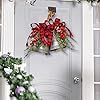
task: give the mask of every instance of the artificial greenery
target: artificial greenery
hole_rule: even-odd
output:
[[[99,4],[100,0],[86,0],[88,2],[98,2]],[[84,0],[84,1],[85,1],[85,0]]]
[[[6,54],[8,55],[5,54],[0,57],[0,71],[1,75],[5,78],[10,86],[10,97],[13,97],[17,99],[18,100],[40,100],[40,99],[36,91],[32,86],[31,81],[32,81],[34,77],[31,75],[27,75],[27,73],[22,70],[21,71],[21,67],[23,63],[22,64],[22,60],[21,58],[17,58],[10,56],[10,53]]]
[[[100,0],[76,0],[74,1],[79,2],[86,1],[90,3],[95,3],[93,2],[97,3],[100,3]],[[33,5],[34,5],[34,3],[38,0],[34,0],[32,3],[32,0],[30,0],[30,4]]]
[[[74,0],[80,3],[83,1],[86,1],[90,3],[94,6],[100,3],[100,0]]]

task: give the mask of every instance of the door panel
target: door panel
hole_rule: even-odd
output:
[[[15,56],[22,57],[24,58],[25,43],[26,43],[27,38],[31,31],[31,29],[30,24],[33,23],[43,22],[47,17],[48,13],[48,7],[56,7],[56,16],[66,22],[68,26],[74,33],[75,38],[77,42],[77,45],[75,42],[75,47],[76,51],[73,52],[69,50],[66,50],[67,54],[62,52],[63,51],[56,52],[52,52],[50,56],[48,56],[36,53],[35,52],[33,53],[29,56],[25,60],[27,64],[26,71],[33,74],[35,78],[33,82],[33,86],[36,88],[43,100],[81,100],[81,82],[77,83],[79,84],[74,84],[73,79],[76,76],[80,78],[81,80],[81,24],[82,24],[81,20],[82,16],[81,11],[81,5],[78,5],[78,3],[75,7],[72,2],[55,1],[51,0],[37,0],[36,4],[33,6],[30,5],[25,3],[24,1],[18,0],[20,1],[16,1],[15,12]]]

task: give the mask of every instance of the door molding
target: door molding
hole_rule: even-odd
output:
[[[82,78],[83,76],[82,81],[82,100],[94,100],[94,65],[93,50],[93,7],[91,6],[92,5],[86,2],[83,2],[82,4],[83,6],[82,11],[83,9],[82,13],[83,11],[83,42],[82,40],[83,44],[83,49],[82,64]]]
[[[2,0],[3,2],[3,23],[2,34],[3,32],[2,37],[2,50],[1,50],[3,54],[10,52],[12,56],[14,53],[14,2],[10,2],[7,0]],[[4,78],[2,78],[2,96],[1,100],[10,100],[9,94],[10,92],[10,88],[8,84],[6,82]]]

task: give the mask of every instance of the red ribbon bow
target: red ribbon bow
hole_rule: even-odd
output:
[[[72,33],[66,25],[65,22],[60,22],[62,21],[58,18],[57,17],[54,21],[51,19],[48,20],[50,21],[46,20],[45,19],[44,23],[38,23],[40,24],[35,23],[34,25],[36,25],[34,28],[32,23],[31,25],[32,27],[32,31],[30,35],[29,36],[30,40],[31,38],[31,43],[30,44],[31,46],[35,46],[37,44],[38,40],[41,41],[41,45],[51,47],[53,44],[53,38],[54,34],[59,33],[60,38],[62,39],[66,39],[68,37],[73,38],[73,34]]]

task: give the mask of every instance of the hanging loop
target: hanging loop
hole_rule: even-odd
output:
[[[37,1],[35,0],[26,0],[26,3],[28,3],[33,6],[34,6],[35,2]]]
[[[53,18],[55,16],[56,12],[56,7],[48,7],[48,15],[47,19],[49,20]]]

